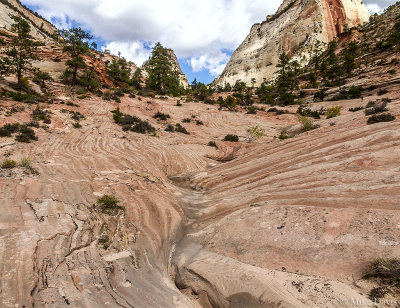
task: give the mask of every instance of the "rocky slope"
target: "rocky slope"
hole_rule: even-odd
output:
[[[266,21],[254,25],[247,37],[234,53],[223,72],[214,82],[215,85],[223,86],[227,83],[233,84],[239,79],[251,85],[252,78],[256,78],[256,85],[261,84],[264,79],[270,80],[277,69],[276,67],[280,54],[284,52],[298,59],[302,65],[306,64],[313,49],[320,43],[327,43],[347,28],[351,28],[368,21],[370,15],[364,4],[359,0],[345,0],[341,1],[331,0],[285,0],[275,15],[267,17]]]
[[[173,50],[170,50],[171,57],[174,65],[174,70],[178,72],[181,85],[185,88],[187,88],[189,85],[187,78],[187,77],[183,72],[181,68],[177,58]]]
[[[3,31],[8,31],[11,29],[11,25],[15,22],[10,18],[10,15],[16,15],[22,17],[30,23],[31,27],[31,34],[34,38],[39,40],[50,39],[50,36],[59,31],[49,22],[27,8],[23,5],[17,0],[0,0],[0,29],[3,29]]]
[[[186,103],[184,98],[121,97],[121,104],[94,96],[78,99],[56,80],[49,85],[54,99],[39,104],[51,117],[51,123],[34,128],[39,140],[28,144],[20,143],[12,137],[0,137],[0,164],[8,158],[19,162],[28,157],[38,173],[22,164],[13,169],[0,168],[0,307],[340,307],[369,307],[368,292],[378,284],[360,279],[366,264],[378,257],[400,257],[399,166],[400,72],[398,68],[399,49],[364,53],[356,62],[360,65],[354,76],[346,79],[346,86],[363,85],[365,98],[314,103],[312,94],[303,98],[313,111],[340,105],[342,113],[336,118],[314,120],[318,128],[283,141],[277,139],[282,129],[300,131],[296,113],[298,105],[287,107],[288,113],[280,115],[265,111],[249,114],[241,107],[237,112],[219,111],[218,106],[192,102]],[[29,123],[36,104],[28,101],[24,103],[0,97],[0,127],[8,123]],[[122,112],[146,120],[157,129],[155,136],[127,132],[114,123],[111,111],[118,107]],[[396,117],[396,121],[369,125],[364,111],[350,112],[349,108],[364,107],[370,101],[380,102],[389,101],[387,108]],[[60,50],[50,45],[40,49],[43,60],[35,64],[47,67],[55,77],[66,59]],[[395,23],[399,11],[392,11],[389,20],[386,15],[366,27],[364,32],[353,32],[341,37],[341,46],[354,37],[362,38]],[[117,196],[125,210],[110,216],[96,204],[96,199],[106,194]],[[252,144],[247,141],[247,127],[259,125],[267,135]],[[191,135],[164,131],[167,124],[183,123]],[[398,293],[386,294],[384,307],[397,307]],[[80,112],[85,118],[80,120],[82,128],[73,128],[72,112]],[[0,88],[11,90],[13,78],[0,79]],[[226,134],[238,134],[240,142],[221,142]],[[158,111],[171,117],[163,121],[152,118]],[[94,67],[102,63],[100,57],[87,57]],[[328,90],[329,98],[340,92],[337,86]],[[209,141],[216,141],[217,148],[208,146]],[[32,82],[31,88],[41,91]]]
[[[287,307],[350,307],[352,298],[365,299],[370,287],[358,279],[365,263],[379,256],[399,256],[398,167],[399,142],[398,121],[367,126],[365,114],[344,111],[332,127],[327,119],[317,121],[321,128],[283,142],[274,138],[282,128],[297,123],[295,114],[277,116],[262,111],[255,115],[218,111],[216,106],[188,102],[179,108],[174,100],[123,98],[121,104],[91,98],[73,101],[80,106],[65,106],[69,100],[60,92],[54,104],[41,106],[52,111],[52,122],[47,129],[37,129],[39,141],[26,145],[17,143],[11,138],[0,138],[0,157],[18,160],[28,156],[41,174],[29,175],[21,168],[0,171],[2,210],[0,214],[1,307],[68,307],[199,307],[269,307],[276,305]],[[114,123],[110,111],[119,106],[123,112],[149,120],[157,129],[158,138],[123,131]],[[1,100],[0,124],[29,121],[34,106]],[[158,111],[171,114],[170,124],[193,115],[205,125],[184,124],[191,135],[164,132],[166,124],[151,118]],[[115,194],[127,210],[117,216],[104,215],[95,205],[96,196]],[[245,143],[246,128],[257,123],[268,133],[258,144]],[[400,118],[399,85],[389,85],[390,111]],[[82,129],[74,129],[66,108],[83,113]],[[234,143],[218,141],[229,132],[239,134],[244,142]],[[343,106],[343,110],[360,105],[360,100],[325,103]],[[26,109],[7,117],[5,112],[22,105]],[[217,150],[206,145],[209,140],[216,140]],[[233,155],[235,159],[227,163],[216,161]],[[374,93],[368,100],[381,99]]]

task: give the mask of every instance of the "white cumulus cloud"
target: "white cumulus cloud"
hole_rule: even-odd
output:
[[[150,56],[152,51],[145,47],[144,42],[138,41],[132,42],[111,42],[106,45],[102,47],[103,51],[108,50],[113,54],[117,54],[120,52],[122,56],[123,56],[129,61],[131,61],[138,65],[140,65],[146,61]]]
[[[139,65],[149,56],[149,50],[143,42],[155,43],[159,41],[165,46],[173,49],[179,58],[187,58],[195,71],[205,69],[209,70],[211,74],[216,75],[221,72],[229,57],[223,50],[233,50],[241,43],[254,23],[263,21],[266,15],[275,12],[281,1],[249,0],[172,0],[168,1],[158,0],[64,0],[51,1],[47,0],[22,0],[24,4],[39,6],[39,14],[55,21],[57,26],[66,27],[71,20],[75,20],[91,31],[96,36],[100,37],[107,42],[105,48],[110,50],[114,53],[120,51],[123,56]]]
[[[206,69],[213,75],[220,73],[229,58],[223,50],[234,50],[243,40],[249,32],[252,24],[265,20],[266,15],[274,13],[280,5],[282,0],[188,0],[56,0],[21,0],[25,4],[39,6],[39,13],[48,19],[55,20],[57,26],[65,27],[75,20],[95,35],[106,41],[105,48],[109,49],[114,53],[120,51],[123,56],[139,65],[149,56],[149,50],[147,46],[159,41],[165,46],[173,49],[179,58],[187,58],[194,71]],[[395,2],[395,0],[366,0],[367,4],[371,11],[375,12]]]

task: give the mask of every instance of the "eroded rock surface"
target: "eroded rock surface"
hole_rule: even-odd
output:
[[[252,86],[252,78],[256,79],[256,85],[260,85],[264,79],[270,80],[277,70],[276,65],[278,64],[279,56],[283,52],[295,57],[302,64],[306,64],[314,47],[322,43],[327,43],[346,29],[353,27],[368,21],[370,14],[364,4],[359,0],[285,0],[275,15],[267,17],[266,21],[254,25],[246,38],[234,53],[223,72],[213,83],[223,87],[227,83],[234,85],[238,79]]]

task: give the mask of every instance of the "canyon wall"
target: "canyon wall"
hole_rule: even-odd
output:
[[[348,28],[354,27],[367,21],[370,15],[368,10],[360,0],[285,0],[275,15],[269,15],[264,22],[256,24],[252,27],[250,33],[234,53],[223,72],[214,82],[215,85],[223,86],[228,82],[232,85],[238,80],[244,81],[250,86],[252,78],[256,78],[256,85],[261,84],[264,80],[270,80],[277,70],[276,66],[278,62],[279,55],[284,52],[296,58],[303,65],[307,63],[312,49],[319,44],[328,42]]]

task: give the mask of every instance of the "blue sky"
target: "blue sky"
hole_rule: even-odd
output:
[[[209,83],[221,73],[233,52],[248,34],[253,24],[265,20],[266,15],[275,13],[282,0],[201,0],[86,0],[22,0],[21,2],[51,21],[59,28],[66,28],[78,25],[93,34],[100,50],[108,49],[115,55],[119,50],[124,57],[140,66],[150,55],[150,46],[159,41],[166,47],[173,49],[177,56],[183,72],[187,75],[190,83],[195,77],[198,81]],[[374,13],[394,3],[396,0],[366,0],[367,7]]]

